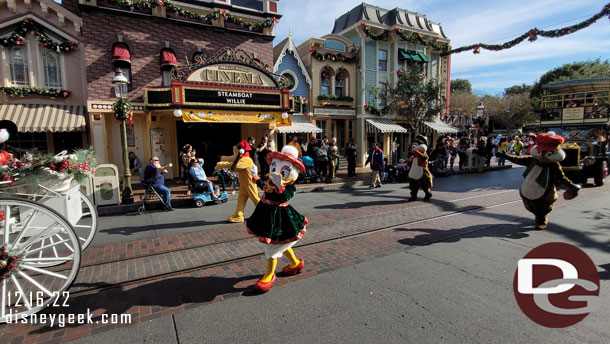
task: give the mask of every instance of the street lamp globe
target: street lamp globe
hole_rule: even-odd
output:
[[[114,85],[116,98],[123,99],[128,92],[127,85],[129,84],[129,80],[123,75],[122,71],[118,70],[115,74],[114,78],[113,78],[112,82]]]

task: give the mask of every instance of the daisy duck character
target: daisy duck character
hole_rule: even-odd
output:
[[[527,210],[535,215],[535,229],[542,230],[546,228],[548,223],[548,215],[552,210],[557,199],[556,185],[564,185],[569,189],[563,193],[563,197],[567,200],[575,198],[578,194],[580,186],[569,180],[564,174],[560,163],[566,156],[565,152],[559,146],[564,142],[564,138],[551,131],[550,132],[537,135],[533,146],[530,151],[531,156],[517,156],[507,155],[503,152],[498,153],[513,163],[527,167],[523,175],[525,179],[520,188],[520,195],[524,205]]]
[[[244,221],[243,213],[245,209],[248,198],[254,203],[255,207],[259,202],[258,190],[252,178],[252,174],[257,174],[251,171],[256,168],[252,159],[249,155],[251,148],[249,144],[243,139],[238,145],[233,148],[234,154],[231,156],[223,156],[220,161],[216,164],[215,169],[218,170],[225,168],[238,172],[238,180],[240,185],[237,204],[235,212],[226,219],[230,222],[239,223]]]
[[[264,251],[267,262],[267,270],[263,277],[256,283],[255,288],[261,292],[266,292],[272,287],[276,279],[275,271],[277,264],[277,259],[284,255],[291,263],[282,269],[283,276],[295,275],[301,272],[304,266],[304,260],[300,260],[296,257],[292,247],[306,232],[306,225],[308,221],[305,216],[296,211],[288,202],[296,193],[296,188],[294,184],[298,177],[305,169],[304,165],[298,160],[298,150],[294,147],[286,144],[280,152],[269,152],[266,159],[270,166],[269,180],[264,181],[253,175],[258,186],[262,188],[263,195],[250,218],[246,220],[247,232],[257,237],[260,242],[264,244]]]

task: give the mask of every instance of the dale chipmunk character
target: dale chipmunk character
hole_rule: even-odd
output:
[[[428,167],[428,155],[426,154],[427,148],[427,138],[419,134],[416,138],[417,146],[412,150],[413,156],[406,162],[410,167],[408,176],[409,180],[409,187],[411,191],[411,195],[407,202],[415,201],[417,198],[417,194],[420,188],[424,191],[425,195],[424,200],[429,200],[432,196],[431,189],[433,184],[432,181],[432,176]]]
[[[231,156],[223,156],[220,161],[216,164],[215,169],[218,170],[225,168],[238,172],[239,189],[238,200],[235,212],[226,219],[230,222],[239,223],[244,221],[243,213],[245,209],[248,198],[253,202],[255,206],[259,203],[258,189],[252,179],[252,174],[251,170],[256,168],[252,159],[249,155],[251,148],[249,144],[243,139],[238,145],[233,148],[234,154]]]
[[[563,197],[567,200],[575,198],[578,194],[580,186],[573,183],[564,175],[562,168],[559,162],[565,159],[565,153],[559,146],[564,142],[564,138],[551,131],[550,132],[537,135],[533,146],[530,151],[531,156],[515,156],[507,155],[503,152],[498,153],[513,163],[527,167],[523,175],[525,179],[520,188],[520,195],[526,209],[535,215],[535,229],[542,230],[547,227],[548,219],[548,214],[552,211],[554,204],[557,199],[556,186],[562,184],[569,189],[563,193]]]
[[[291,247],[306,233],[306,226],[308,221],[305,216],[296,211],[289,203],[296,193],[296,188],[294,184],[300,173],[305,172],[305,166],[298,160],[298,150],[294,147],[286,144],[280,152],[271,152],[267,154],[267,161],[270,166],[269,178],[264,182],[257,176],[253,176],[258,186],[262,188],[263,195],[250,218],[246,220],[247,232],[256,236],[260,242],[264,244],[264,251],[267,262],[267,270],[263,277],[254,285],[259,292],[266,292],[272,287],[276,279],[275,270],[277,263],[277,259],[283,255],[289,260],[290,264],[282,269],[283,276],[295,275],[301,272],[304,266],[304,260],[298,260]]]

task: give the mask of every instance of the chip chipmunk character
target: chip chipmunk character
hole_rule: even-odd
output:
[[[296,243],[306,232],[307,218],[295,210],[289,203],[296,193],[296,188],[294,184],[298,177],[305,169],[304,165],[298,160],[298,150],[294,147],[286,144],[280,152],[271,152],[267,154],[267,161],[270,166],[269,178],[265,181],[256,176],[252,177],[263,191],[263,195],[250,218],[246,220],[247,232],[257,237],[260,242],[264,244],[264,251],[267,262],[267,270],[263,277],[256,282],[255,287],[259,292],[267,292],[273,285],[276,279],[275,271],[277,264],[277,259],[284,255],[291,263],[282,269],[283,276],[295,275],[301,272],[304,266],[304,261],[297,258],[292,248]]]
[[[255,206],[259,203],[258,191],[256,185],[252,179],[252,169],[256,169],[253,161],[249,154],[251,147],[244,139],[238,145],[233,148],[234,155],[230,156],[223,156],[219,162],[215,165],[215,170],[219,170],[225,168],[229,169],[238,173],[239,191],[237,204],[235,212],[226,219],[230,222],[239,223],[244,221],[243,213],[245,209],[248,198],[253,202]]]
[[[580,190],[580,186],[574,183],[566,177],[559,162],[565,159],[566,154],[559,146],[564,142],[564,138],[558,135],[554,132],[550,132],[537,135],[533,146],[530,151],[531,156],[516,156],[508,155],[503,152],[497,153],[503,156],[508,160],[518,165],[527,166],[523,175],[525,179],[520,188],[520,195],[524,205],[527,210],[535,215],[535,229],[540,230],[546,229],[548,222],[548,215],[552,211],[557,198],[556,185],[563,185],[568,188],[563,195],[564,199],[569,200],[575,198]]]

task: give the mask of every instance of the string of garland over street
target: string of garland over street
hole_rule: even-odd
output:
[[[604,6],[602,10],[588,19],[577,24],[559,29],[549,30],[542,30],[534,28],[512,40],[501,44],[490,44],[478,43],[450,50],[441,54],[443,56],[463,52],[468,50],[472,50],[474,54],[479,54],[481,48],[493,51],[498,51],[508,49],[513,47],[524,41],[526,38],[531,42],[535,41],[540,36],[552,38],[560,37],[568,35],[583,29],[591,25],[606,15],[610,20],[610,2]]]

